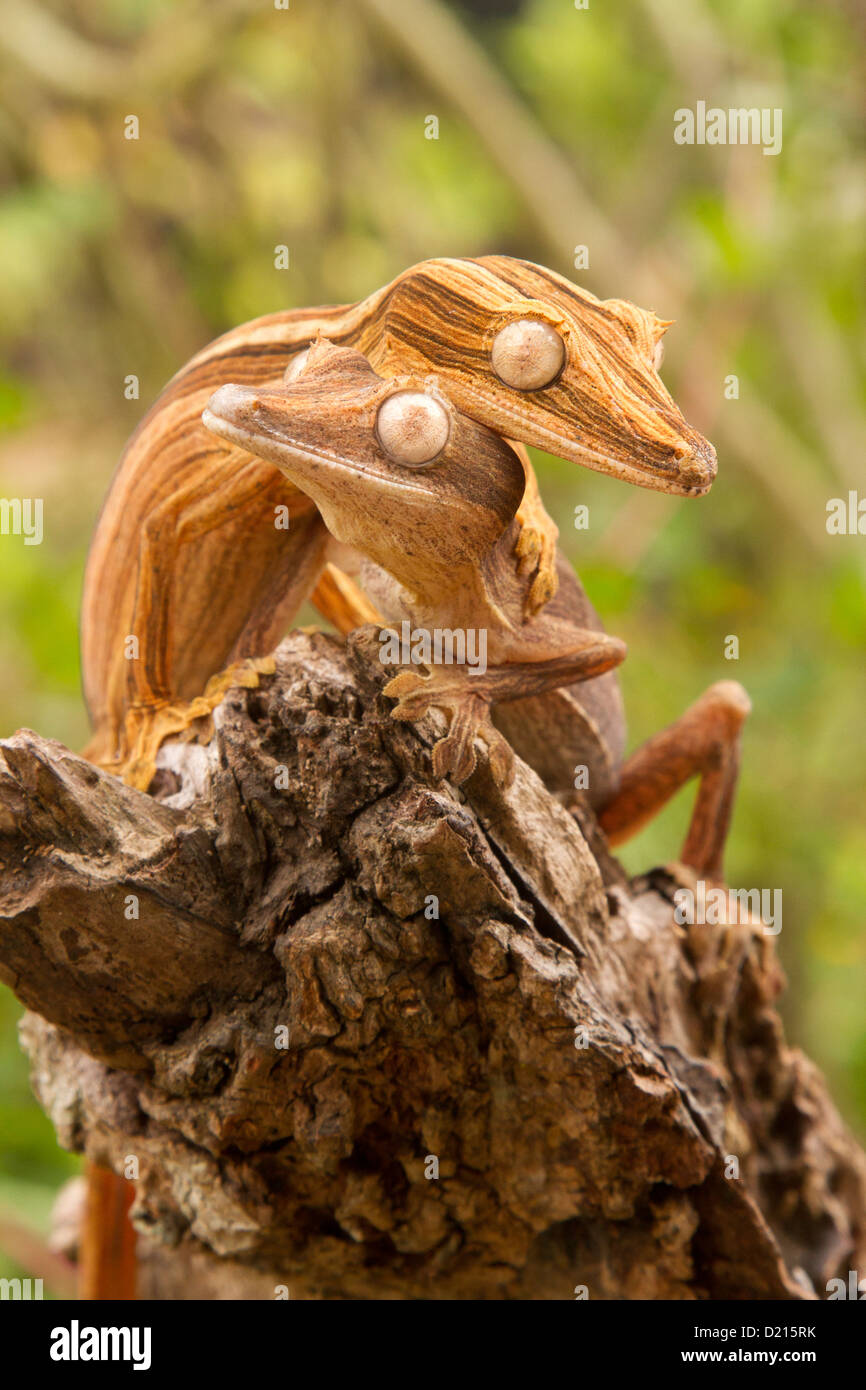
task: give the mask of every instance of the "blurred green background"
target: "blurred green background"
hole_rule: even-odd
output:
[[[27,725],[77,748],[88,730],[79,688],[77,613],[87,543],[123,441],[170,375],[213,336],[240,321],[287,306],[356,300],[425,256],[509,253],[545,263],[604,297],[625,297],[678,322],[667,335],[664,377],[689,420],[718,446],[719,478],[707,499],[678,502],[537,454],[541,490],[595,604],[631,650],[622,674],[633,744],[672,720],[714,679],[737,677],[754,698],[727,869],[732,885],[783,889],[788,1036],[817,1058],[849,1123],[866,1130],[866,921],[865,735],[866,537],[827,535],[826,501],[866,487],[864,468],[864,66],[866,17],[855,0],[635,0],[577,10],[571,0],[445,4],[437,0],[293,0],[285,10],[266,0],[4,0],[0,44],[0,496],[45,498],[45,543],[0,537],[0,736]],[[44,1230],[53,1191],[79,1162],[61,1151],[31,1097],[15,1034],[16,1001],[0,994],[0,1209]],[[674,110],[697,103],[782,108],[783,150],[674,144]],[[679,847],[695,789],[691,786],[622,856],[633,871],[670,859]],[[589,505],[589,530],[573,528],[575,505]],[[139,376],[140,400],[124,399],[124,377]],[[289,269],[274,269],[274,246],[289,246]],[[740,660],[724,660],[727,636],[739,636]],[[139,117],[140,139],[124,139],[126,116]],[[574,270],[577,246],[588,247],[588,268]],[[725,381],[736,374],[739,398],[726,399]],[[438,139],[426,139],[430,114],[439,117]]]

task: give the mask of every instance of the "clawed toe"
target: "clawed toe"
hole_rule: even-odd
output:
[[[529,590],[525,603],[525,612],[527,617],[533,616],[556,594],[558,587],[558,578],[555,571],[539,566]]]
[[[518,561],[518,575],[523,576],[527,575],[536,568],[542,549],[541,537],[532,527],[526,526],[520,530],[514,546],[514,554]]]
[[[514,552],[518,562],[518,573],[523,577],[535,571],[533,579],[526,596],[524,606],[526,618],[534,616],[558,591],[558,577],[556,569],[556,533],[551,536],[528,525],[524,525],[515,541]]]
[[[489,716],[489,700],[486,696],[467,689],[465,683],[431,676],[425,678],[414,672],[401,672],[384,687],[384,694],[399,701],[391,713],[394,719],[416,722],[434,707],[450,714],[449,732],[435,744],[432,753],[433,772],[437,778],[447,778],[459,786],[471,776],[476,766],[475,739],[480,736],[488,747],[489,763],[494,777],[499,785],[507,785],[513,777],[513,754],[505,739],[493,725]]]

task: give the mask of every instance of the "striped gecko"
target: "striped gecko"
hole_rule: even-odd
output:
[[[423,261],[357,305],[275,313],[242,326],[209,345],[178,373],[143,421],[124,453],[98,521],[87,565],[81,622],[84,689],[95,732],[86,754],[139,787],[148,787],[161,741],[213,707],[233,680],[256,683],[259,660],[272,650],[306,597],[344,633],[374,615],[353,584],[326,558],[327,531],[312,500],[270,464],[239,446],[227,449],[204,428],[200,416],[214,390],[226,382],[259,388],[300,370],[308,344],[321,332],[334,344],[356,347],[385,379],[407,372],[437,378],[457,409],[499,434],[641,486],[692,497],[707,492],[717,469],[713,447],[688,425],[657,374],[665,321],[620,299],[601,301],[547,269],[503,256]],[[514,542],[523,570],[533,573],[526,597],[527,613],[536,612],[557,591],[556,528],[542,507],[529,459],[521,453],[526,482]]]

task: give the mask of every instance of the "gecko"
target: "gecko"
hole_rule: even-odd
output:
[[[283,311],[247,323],[211,343],[175,376],[127,445],[100,514],[87,562],[81,617],[83,685],[93,729],[86,756],[146,790],[162,740],[211,710],[232,682],[255,684],[269,654],[306,598],[344,634],[372,616],[363,596],[335,562],[326,560],[327,529],[313,500],[277,468],[242,446],[221,447],[201,422],[202,410],[218,385],[230,382],[255,388],[278,384],[302,370],[309,346],[320,332],[336,345],[355,347],[387,380],[407,371],[437,377],[457,410],[497,433],[639,486],[692,498],[707,492],[717,469],[714,449],[683,417],[658,374],[666,321],[621,299],[600,300],[551,270],[504,256],[423,261],[356,305]],[[520,450],[525,486],[513,532],[516,557],[530,577],[523,600],[530,615],[554,596],[561,572],[556,560],[557,529],[543,508],[529,457]]]
[[[542,504],[525,444],[635,485],[692,498],[707,492],[716,473],[713,447],[688,424],[658,375],[667,321],[622,299],[599,299],[551,270],[506,256],[424,260],[357,304],[281,311],[242,325],[210,343],[179,371],[139,425],[122,456],[98,519],[87,562],[81,616],[83,688],[94,731],[85,755],[141,790],[150,786],[161,741],[209,713],[233,683],[256,684],[274,647],[307,597],[344,634],[379,613],[346,572],[314,498],[272,462],[237,443],[228,448],[201,421],[208,399],[225,382],[255,389],[280,386],[303,374],[311,345],[320,333],[336,346],[358,350],[385,381],[406,372],[435,377],[461,415],[514,442],[508,466],[523,469],[523,494],[507,528],[513,574],[525,618],[539,613],[575,582],[556,552],[557,530]],[[134,1297],[131,1227],[116,1218],[130,1194],[123,1180],[91,1163],[81,1288],[84,1297]],[[530,711],[533,698],[546,700],[545,717],[558,717],[560,733],[596,749],[597,792],[603,764],[612,787],[619,743],[616,684],[603,672],[582,684],[586,734],[566,688],[524,695],[515,709]],[[681,780],[702,762],[707,738],[700,731],[680,770]],[[493,717],[508,738],[509,704],[498,703]],[[472,474],[478,461],[468,452],[461,463]],[[464,760],[472,758],[469,735],[461,740]],[[538,747],[537,767],[550,752]],[[401,709],[412,712],[407,689]],[[524,743],[533,733],[524,719]]]
[[[738,682],[718,681],[679,719],[624,760],[625,721],[615,671],[626,655],[625,643],[607,633],[565,558],[558,557],[560,580],[557,591],[538,611],[526,612],[528,578],[515,558],[514,543],[526,474],[520,448],[459,411],[437,378],[410,372],[386,380],[361,352],[318,339],[293,381],[260,389],[229,382],[215,392],[203,413],[203,425],[220,439],[268,461],[313,500],[345,567],[355,574],[386,623],[408,621],[414,631],[484,632],[487,669],[425,660],[426,671],[404,669],[385,685],[384,694],[395,699],[394,718],[415,722],[434,707],[449,713],[448,731],[432,748],[433,774],[460,784],[474,773],[477,738],[487,745],[492,773],[503,784],[511,778],[514,752],[524,757],[556,792],[569,787],[576,760],[588,769],[588,799],[612,845],[620,844],[644,825],[690,777],[701,779],[681,858],[698,873],[719,880],[738,771],[741,726],[751,706]]]

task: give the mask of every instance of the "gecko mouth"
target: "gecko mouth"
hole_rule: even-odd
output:
[[[610,456],[561,434],[545,425],[534,422],[532,443],[547,450],[556,457],[560,457],[637,486],[678,496],[697,497],[706,495],[711,489],[715,476],[715,470],[706,459],[694,454],[693,459],[702,476],[693,482],[686,482],[679,475],[686,465],[686,460],[682,459],[668,472],[661,471],[653,466]],[[525,420],[482,392],[476,391],[472,393],[478,403],[486,408],[486,413],[498,415],[517,427],[511,438],[521,439],[521,430],[525,431]],[[523,438],[521,442],[530,442]]]
[[[299,486],[313,481],[304,471],[303,462],[313,465],[322,464],[325,469],[316,476],[350,476],[370,482],[380,491],[392,489],[399,494],[410,492],[432,501],[436,495],[417,481],[417,472],[411,477],[395,473],[387,475],[306,441],[296,440],[281,431],[262,429],[253,432],[248,425],[240,425],[212,408],[217,397],[236,388],[222,387],[201,414],[202,423],[212,433],[246,451],[271,462],[293,480],[296,473]]]

